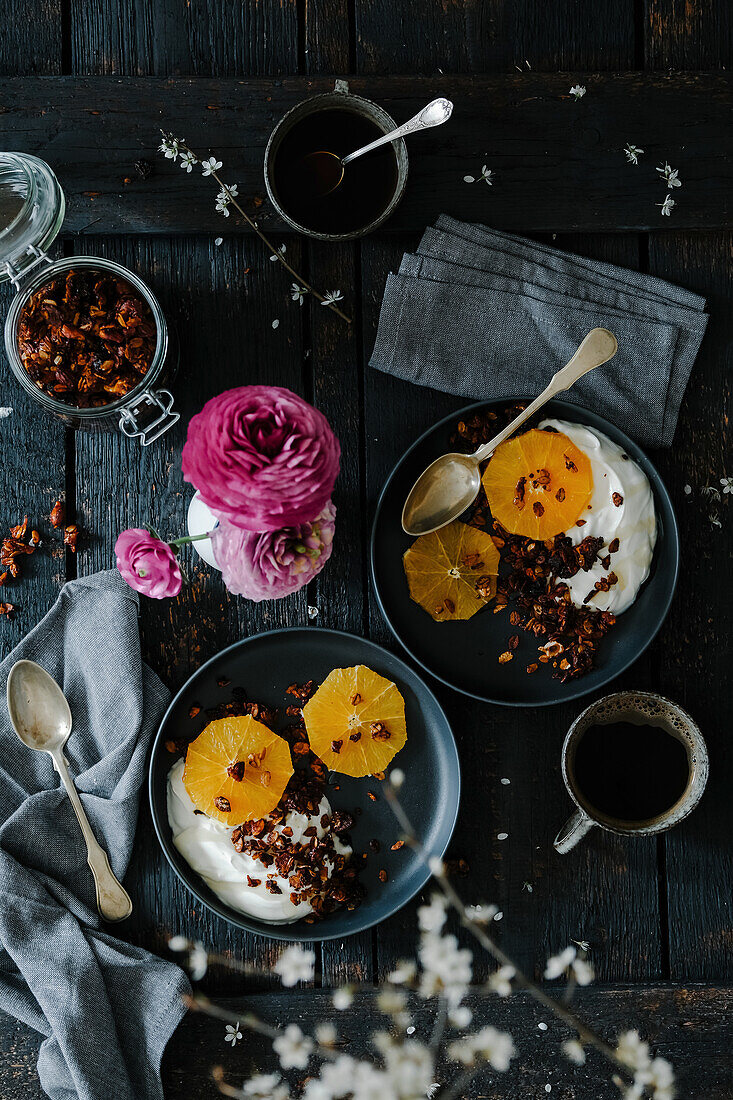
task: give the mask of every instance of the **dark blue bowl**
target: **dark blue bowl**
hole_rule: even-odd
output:
[[[273,925],[244,916],[222,902],[190,867],[173,845],[166,807],[166,775],[178,757],[167,751],[164,742],[199,732],[207,723],[205,711],[231,699],[233,687],[243,687],[249,698],[283,709],[295,700],[285,694],[289,684],[323,680],[333,668],[364,664],[395,682],[405,699],[408,741],[393,763],[404,771],[406,779],[398,797],[429,853],[443,856],[456,822],[460,792],[460,771],[456,745],[445,714],[427,685],[401,660],[375,644],[352,635],[313,627],[275,630],[239,641],[204,664],[179,691],[167,710],[154,741],[149,772],[149,791],[153,822],[164,853],[179,878],[204,905],[236,926],[276,939],[306,941],[340,938],[360,932],[391,916],[419,892],[431,876],[426,866],[410,847],[390,851],[402,833],[375,780],[333,775],[340,789],[326,791],[334,810],[359,811],[351,834],[354,851],[368,853],[365,870],[360,876],[368,895],[355,911],[334,913],[320,922]],[[188,714],[194,703],[202,709],[194,720]],[[369,848],[372,839],[380,843],[378,855]],[[387,883],[379,882],[378,872],[387,870]],[[368,798],[368,790],[377,795],[377,802]],[[219,686],[219,680],[230,681],[226,687]],[[292,721],[283,715],[282,724]]]
[[[521,641],[513,661],[500,665],[497,661],[513,631],[506,613],[493,614],[490,606],[465,622],[437,623],[410,597],[402,563],[403,554],[414,540],[401,529],[401,512],[408,493],[421,471],[438,456],[455,448],[449,442],[459,420],[465,420],[475,412],[528,400],[520,398],[474,404],[446,417],[418,439],[395,466],[380,495],[371,535],[371,570],[378,604],[389,627],[413,659],[426,671],[446,685],[482,701],[511,706],[541,706],[573,700],[603,688],[641,655],[660,629],[674,596],[679,564],[679,535],[671,501],[659,474],[642,450],[620,430],[599,415],[561,401],[548,402],[542,414],[596,427],[625,450],[647,475],[654,495],[658,532],[650,575],[634,602],[600,644],[595,668],[583,678],[562,684],[551,677],[552,667],[541,666],[532,676],[526,673],[527,664],[536,660],[536,641],[519,630]]]

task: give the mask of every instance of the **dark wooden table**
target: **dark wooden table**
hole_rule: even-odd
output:
[[[686,395],[674,449],[653,454],[677,507],[683,546],[682,576],[670,616],[650,650],[614,686],[658,690],[688,707],[708,739],[712,768],[708,792],[693,817],[667,836],[637,844],[597,832],[565,859],[554,854],[551,840],[570,808],[559,775],[559,747],[579,704],[534,711],[501,709],[438,690],[456,734],[468,781],[450,854],[469,866],[460,888],[502,906],[501,942],[530,972],[539,973],[548,951],[584,939],[602,986],[584,994],[583,1009],[609,1035],[618,1026],[638,1026],[679,1066],[683,1096],[731,1097],[730,1044],[733,857],[730,846],[733,757],[730,746],[731,497],[719,506],[721,528],[712,525],[700,490],[732,472],[730,447],[731,289],[731,47],[733,15],[727,0],[688,4],[675,0],[285,0],[190,0],[189,4],[135,0],[6,0],[0,51],[0,145],[48,159],[66,190],[69,210],[58,253],[105,255],[133,267],[156,288],[181,336],[184,357],[175,389],[183,423],[146,452],[118,435],[75,434],[42,417],[5,371],[0,400],[16,412],[0,424],[0,528],[26,513],[42,524],[59,493],[84,532],[76,557],[57,549],[37,553],[12,599],[21,608],[14,622],[1,621],[3,655],[40,619],[67,578],[110,567],[118,530],[150,520],[165,532],[180,533],[190,492],[179,467],[186,422],[208,397],[232,385],[259,381],[290,386],[324,409],[343,443],[338,529],[333,560],[309,591],[273,605],[254,605],[227,595],[218,577],[193,562],[192,585],[175,601],[143,603],[142,628],[145,656],[173,689],[222,646],[260,630],[308,622],[307,604],[318,606],[317,624],[352,631],[396,647],[369,592],[367,539],[373,503],[392,464],[419,433],[461,402],[378,375],[367,367],[386,276],[439,211],[530,234],[573,251],[665,277],[706,295],[712,319]],[[316,286],[341,289],[354,322],[349,326],[309,299],[302,309],[289,299],[289,280],[237,221],[217,218],[207,181],[183,173],[155,154],[159,125],[215,151],[244,196],[262,197],[261,155],[270,128],[288,106],[333,84],[335,73],[403,119],[433,94],[448,94],[457,106],[449,127],[412,143],[409,191],[387,231],[353,244],[328,246],[282,234],[269,205],[250,206]],[[173,930],[266,966],[278,951],[266,939],[239,932],[201,908],[168,870],[143,807],[128,885],[136,910],[124,935],[156,952]],[[319,949],[316,986],[375,979],[414,943],[414,906],[373,931]],[[224,1048],[222,1025],[188,1019],[174,1038],[164,1071],[170,1098],[213,1095],[207,1066],[220,1059],[237,1075],[250,1065],[251,1050]],[[542,1095],[545,1081],[562,1097],[600,1098],[597,1070],[566,1071],[536,1026],[534,1011],[520,999],[508,1012],[523,1041],[522,1069],[505,1080],[511,1097]],[[34,1096],[36,1035],[7,1020],[0,1029],[0,1095]],[[685,181],[670,219],[659,215],[662,192],[651,168],[668,158]],[[324,1012],[324,994],[271,999],[268,1010],[279,1018]],[[254,986],[217,970],[208,979],[209,992],[234,998]],[[485,163],[497,173],[494,188],[461,183]],[[648,151],[639,169],[625,165],[622,148],[629,140]],[[146,181],[132,166],[141,156],[156,166]],[[579,104],[566,93],[578,81],[589,89]]]

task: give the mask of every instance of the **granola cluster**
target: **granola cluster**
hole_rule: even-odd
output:
[[[9,577],[15,580],[20,579],[22,574],[21,563],[24,557],[32,555],[41,544],[41,538],[37,530],[29,528],[29,518],[26,514],[22,522],[10,528],[10,534],[0,539],[0,586],[5,585]],[[76,552],[79,532],[76,524],[64,527],[63,542],[72,552]],[[53,507],[49,518],[52,528],[60,528],[64,523],[64,504],[58,499]],[[12,616],[15,610],[15,604],[0,601],[0,615]]]
[[[594,667],[599,642],[617,621],[612,613],[585,606],[579,608],[572,603],[568,586],[562,582],[581,571],[589,571],[598,558],[607,575],[590,585],[584,603],[588,603],[598,591],[607,591],[619,580],[611,568],[611,555],[619,550],[619,540],[615,539],[608,545],[605,555],[600,556],[606,540],[601,537],[586,537],[576,547],[564,533],[542,542],[508,533],[491,515],[483,487],[472,507],[467,523],[491,532],[502,562],[494,613],[510,610],[510,625],[515,628],[498,660],[502,665],[512,662],[520,641],[518,629],[531,634],[539,640],[537,660],[526,665],[527,674],[533,674],[542,665],[550,665],[556,678],[563,682],[580,678]],[[524,404],[518,404],[498,410],[484,410],[459,423],[450,443],[472,451],[494,436],[523,410]],[[522,493],[523,486],[517,485],[516,493]]]
[[[21,310],[18,328],[18,349],[21,361],[33,383],[50,397],[77,408],[101,407],[127,394],[141,382],[151,364],[157,343],[156,325],[149,305],[128,281],[101,270],[81,269],[61,273],[32,294]]]

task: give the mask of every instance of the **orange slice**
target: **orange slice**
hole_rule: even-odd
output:
[[[593,484],[590,458],[563,434],[534,429],[501,444],[493,454],[483,475],[483,483],[492,514],[509,533],[544,540],[571,529],[591,499]]]
[[[183,776],[183,783],[195,807],[211,817],[225,824],[235,826],[249,820],[262,818],[271,812],[279,802],[293,772],[290,748],[287,742],[251,716],[237,716],[213,720],[188,747]]]
[[[407,740],[404,699],[394,683],[363,665],[332,670],[302,711],[311,748],[328,768],[355,777],[359,777],[383,771],[405,744]]]
[[[499,564],[499,554],[490,535],[486,532],[457,520],[438,531],[419,537],[404,554],[403,563],[411,598],[427,611],[435,621],[468,620],[496,594],[496,580]],[[489,575],[489,587],[483,586],[484,596],[477,589],[477,581]]]

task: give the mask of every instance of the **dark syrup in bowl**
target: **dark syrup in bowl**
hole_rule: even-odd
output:
[[[662,727],[619,722],[591,727],[584,732],[575,749],[573,768],[576,788],[590,809],[605,817],[628,823],[648,821],[669,812],[683,795],[690,779],[690,764],[685,746],[678,738]]]
[[[336,188],[328,194],[321,194],[333,180],[321,181],[314,179],[313,160],[306,159],[311,154],[324,151],[343,157],[382,136],[384,132],[373,121],[348,108],[330,108],[315,112],[295,123],[281,141],[274,158],[272,178],[274,191],[281,206],[293,220],[309,230],[330,235],[339,235],[358,231],[368,226],[384,212],[395,194],[398,178],[397,159],[391,143],[345,166],[343,178]]]

